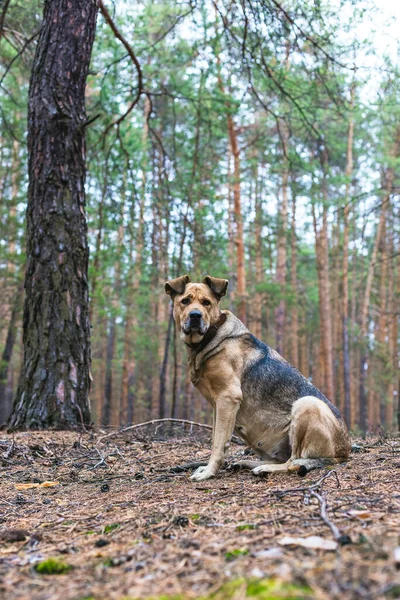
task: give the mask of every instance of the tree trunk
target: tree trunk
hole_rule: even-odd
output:
[[[393,426],[395,391],[395,379],[398,369],[398,321],[399,313],[396,301],[396,288],[398,277],[398,273],[396,270],[396,256],[394,244],[394,237],[393,228],[394,230],[393,213],[392,216],[389,233],[389,250],[390,258],[388,268],[389,273],[388,282],[388,331],[389,353],[390,357],[389,361],[390,375],[390,379],[388,388],[387,421],[390,431]]]
[[[159,412],[158,416],[160,419],[166,417],[166,379],[170,345],[173,322],[172,305],[171,307],[168,322],[168,326],[167,333],[165,339],[164,353],[162,365],[160,373],[160,380],[159,403]]]
[[[351,391],[350,376],[351,370],[349,336],[349,282],[348,278],[349,258],[349,214],[351,209],[350,198],[351,179],[353,170],[353,150],[354,128],[354,119],[352,111],[349,120],[347,144],[347,161],[345,173],[346,177],[345,202],[343,214],[344,218],[343,249],[342,276],[342,324],[343,346],[343,375],[344,397],[344,418],[349,428],[351,425]],[[354,81],[351,88],[350,106],[351,112],[354,107],[355,93],[355,83]]]
[[[228,114],[228,135],[234,164],[233,175],[233,185],[234,213],[236,229],[235,242],[236,246],[237,266],[237,278],[238,316],[246,325],[246,284],[245,263],[243,218],[241,204],[240,177],[240,161],[239,148],[237,140],[237,135],[232,116]]]
[[[299,368],[299,343],[298,332],[299,328],[298,309],[298,293],[297,270],[297,246],[296,223],[296,196],[293,190],[292,195],[292,210],[291,233],[291,271],[290,275],[291,279],[292,297],[291,320],[291,362],[295,367]]]
[[[8,418],[10,414],[12,406],[12,402],[7,392],[7,385],[9,372],[9,368],[14,346],[16,334],[16,325],[21,304],[22,286],[21,284],[17,290],[14,303],[12,310],[8,328],[6,340],[0,364],[0,426],[2,426]]]
[[[24,357],[19,386],[9,423],[12,429],[75,428],[90,424],[90,332],[87,277],[88,261],[87,229],[85,211],[85,87],[96,25],[97,5],[95,0],[47,0],[44,7],[44,17],[32,69],[29,94],[28,126],[29,178],[27,218],[27,265],[25,285],[26,293],[24,312]]]
[[[254,297],[254,334],[258,339],[262,340],[262,306],[264,294],[257,287],[263,283],[264,276],[262,250],[262,213],[261,194],[259,193],[258,178],[258,170],[256,170],[255,193],[255,271],[256,289]]]
[[[328,228],[328,194],[326,174],[327,162],[326,150],[323,149],[321,158],[324,174],[322,184],[323,205],[322,214],[322,223],[320,228],[318,229],[315,206],[312,207],[316,254],[319,295],[320,321],[321,354],[321,365],[323,372],[323,391],[329,399],[334,400],[333,350],[330,296],[329,269]]]
[[[277,243],[277,251],[276,282],[279,287],[280,300],[275,312],[275,324],[276,348],[279,353],[283,355],[283,348],[285,324],[285,308],[286,310],[285,294],[287,251],[287,235],[288,213],[288,189],[289,175],[288,152],[289,131],[287,124],[283,121],[279,119],[278,126],[279,136],[281,140],[283,156],[282,188],[282,198],[278,212]]]
[[[386,171],[386,176],[382,187],[384,191],[381,212],[367,274],[367,278],[361,311],[360,337],[361,341],[361,351],[359,371],[359,408],[360,426],[363,432],[367,431],[368,424],[367,422],[368,406],[366,390],[366,369],[368,361],[369,349],[367,336],[368,328],[368,314],[373,281],[379,248],[381,242],[386,216],[386,212],[392,191],[395,173],[393,167],[388,167]],[[391,151],[391,156],[396,159],[399,155],[400,141],[400,128],[397,129],[393,147]]]

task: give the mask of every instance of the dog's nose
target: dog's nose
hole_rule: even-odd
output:
[[[201,319],[202,315],[202,313],[198,310],[192,310],[189,314],[190,319],[193,321],[198,321]]]

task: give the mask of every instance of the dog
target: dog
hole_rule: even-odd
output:
[[[223,463],[233,433],[241,437],[262,461],[242,461],[232,465],[237,468],[249,468],[256,475],[275,472],[296,471],[303,475],[310,470],[347,461],[351,446],[346,426],[338,409],[305,377],[269,346],[258,340],[232,312],[220,309],[219,304],[228,287],[229,280],[206,276],[201,283],[192,283],[188,274],[165,283],[165,291],[172,299],[174,321],[188,352],[188,368],[192,382],[213,407],[212,451],[208,464],[197,469],[190,478],[195,481],[202,481],[216,476]]]

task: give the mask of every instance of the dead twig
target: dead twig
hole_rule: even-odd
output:
[[[97,443],[99,443],[105,439],[125,432],[134,430],[150,425],[159,424],[157,423],[173,422],[207,429],[212,431],[212,426],[206,424],[198,423],[193,421],[182,419],[166,418],[161,419],[155,419],[141,423],[131,425],[105,435],[100,438]]]
[[[336,541],[341,545],[345,545],[351,543],[351,540],[349,536],[342,533],[336,526],[328,517],[327,510],[327,499],[317,492],[313,490],[310,491],[310,496],[316,498],[319,503],[320,509],[320,516],[322,520],[330,529]]]

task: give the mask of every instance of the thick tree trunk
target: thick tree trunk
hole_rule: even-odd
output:
[[[75,428],[90,424],[90,334],[87,273],[88,261],[87,227],[85,213],[85,87],[95,30],[97,9],[96,0],[47,0],[30,82],[28,120],[29,184],[27,216],[27,246],[26,297],[24,311],[24,358],[18,390],[9,424],[12,429]]]

